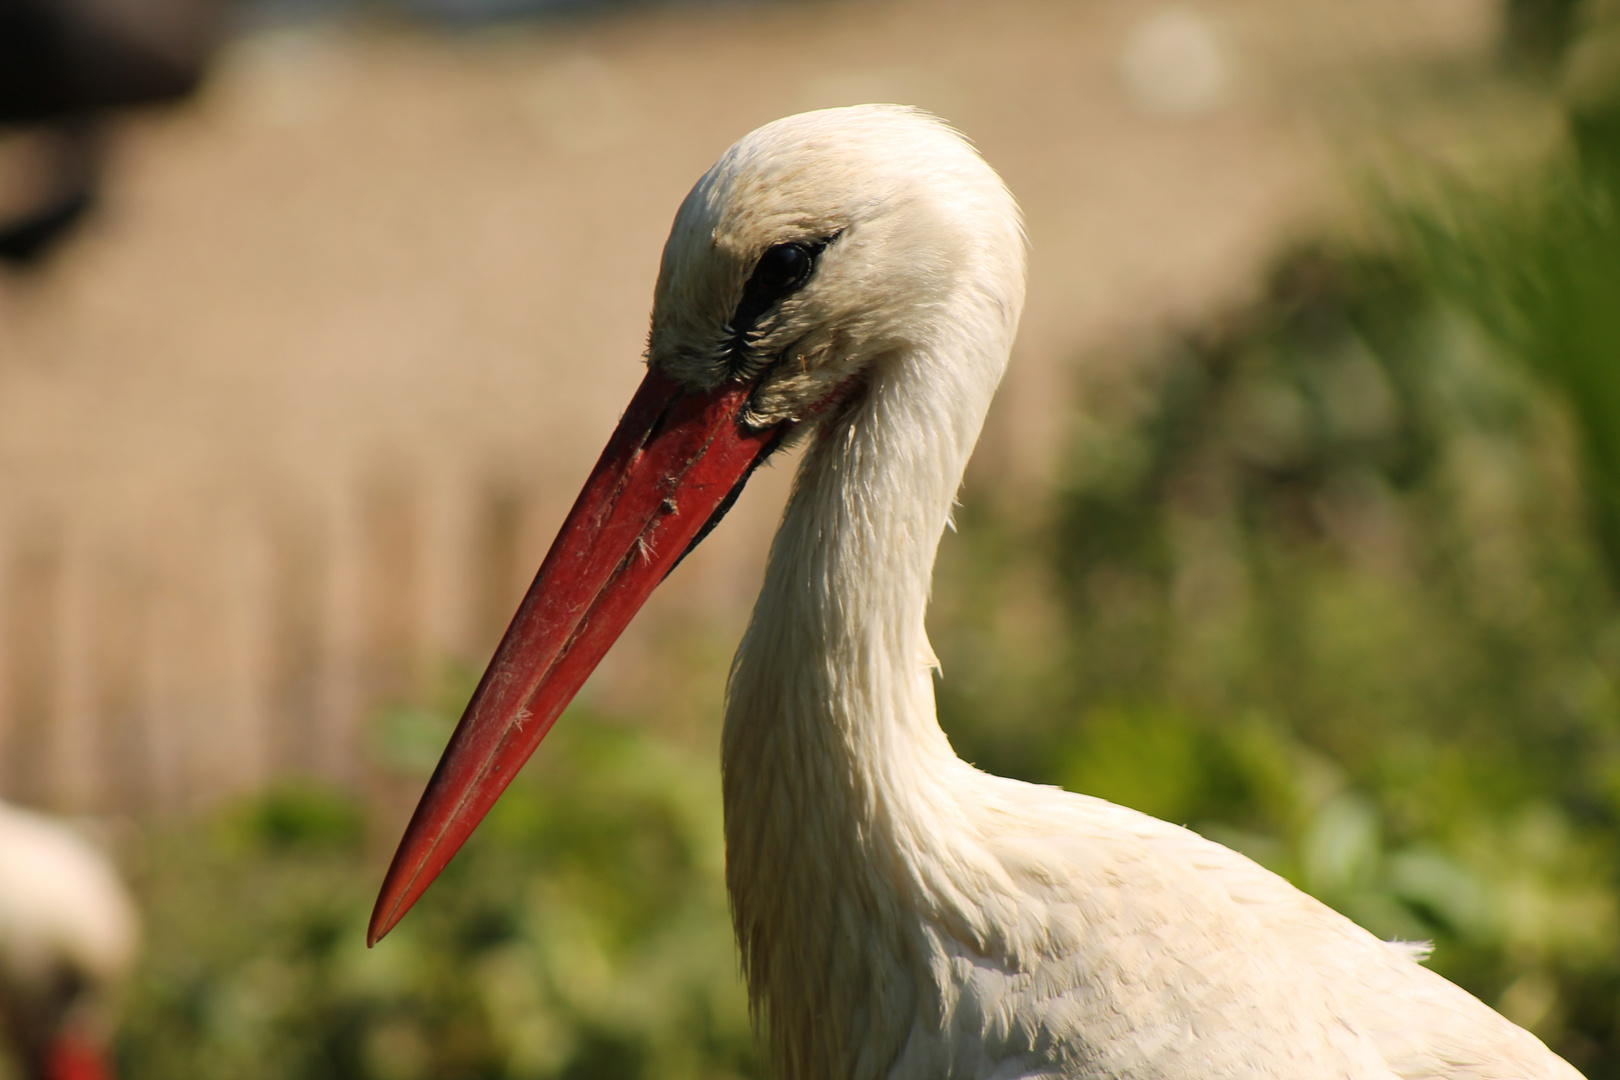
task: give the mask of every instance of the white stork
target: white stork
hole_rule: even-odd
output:
[[[112,1001],[134,961],[140,931],[136,909],[109,860],[70,828],[44,816],[0,803],[0,1042],[9,1043],[25,1080],[106,1080],[111,1074],[103,1052],[110,1032]]]
[[[1024,294],[1025,243],[1016,202],[968,143],[940,121],[906,107],[868,106],[790,116],[746,135],[702,177],[678,211],[657,282],[645,379],[574,506],[457,729],[396,854],[371,921],[372,943],[394,925],[459,847],[653,588],[724,512],[752,470],[790,436],[810,438],[732,674],[722,747],[728,882],[747,983],[777,1080],[1009,1080],[1015,1078],[1469,1080],[1579,1077],[1539,1041],[1417,962],[1410,948],[1382,941],[1246,858],[1184,829],[1094,798],[990,776],[957,759],[936,721],[924,617],[937,544],[1011,346]]]

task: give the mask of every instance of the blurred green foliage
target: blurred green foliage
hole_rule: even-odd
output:
[[[278,1080],[456,1078],[718,1078],[753,1075],[753,1049],[723,889],[717,770],[715,766],[574,709],[418,909],[373,951],[364,948],[365,923],[384,864],[375,856],[397,840],[398,821],[371,839],[358,801],[322,787],[283,787],[207,820],[152,835],[139,880],[148,917],[148,950],[118,1040],[120,1075],[135,1080]],[[470,686],[463,685],[442,710],[397,710],[379,718],[377,758],[400,767],[398,785],[418,791]]]

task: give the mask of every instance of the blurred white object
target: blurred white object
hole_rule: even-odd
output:
[[[1209,112],[1225,102],[1232,82],[1231,64],[1227,48],[1218,31],[1207,16],[1186,7],[1165,7],[1137,24],[1127,35],[1120,58],[1122,76],[1134,101],[1146,110],[1168,115],[1186,116]]]
[[[135,906],[109,859],[72,828],[44,816],[0,803],[0,1028],[28,1080],[98,1080],[109,1075],[100,1053],[110,1032],[112,1000],[134,962],[139,940],[139,922]]]

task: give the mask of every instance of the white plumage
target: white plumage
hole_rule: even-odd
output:
[[[136,909],[108,859],[69,827],[44,816],[0,803],[0,1033],[8,1037],[28,1076],[72,1078],[105,1076],[97,1059],[108,1032],[111,1001],[134,961],[140,933]]]
[[[1317,1080],[1575,1080],[1578,1074],[1533,1037],[1416,962],[1410,949],[1381,941],[1246,858],[1185,830],[1100,800],[985,775],[956,758],[936,721],[924,618],[936,546],[1012,345],[1024,294],[1025,244],[1017,207],[999,179],[961,137],[928,115],[895,106],[868,106],[791,116],[745,136],[701,179],[680,208],[661,263],[644,381],[579,497],[470,704],[390,866],[369,930],[373,943],[398,921],[464,840],[658,581],[718,519],[749,473],[790,435],[810,438],[731,677],[722,749],[728,882],[747,981],[777,1080]]]

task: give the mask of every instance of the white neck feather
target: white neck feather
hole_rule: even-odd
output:
[[[946,837],[971,835],[963,794],[979,775],[955,756],[936,720],[924,618],[935,554],[969,455],[1004,365],[1017,315],[981,296],[928,343],[880,359],[859,402],[825,426],[806,455],[773,547],[755,614],[734,663],[723,742],[728,881],[753,1004],[768,1028],[773,1076],[786,1080],[874,1075],[926,1003],[912,987],[875,987],[873,980],[916,968],[916,911],[932,912],[945,924],[960,918],[959,884],[946,878],[962,853],[946,850]]]

